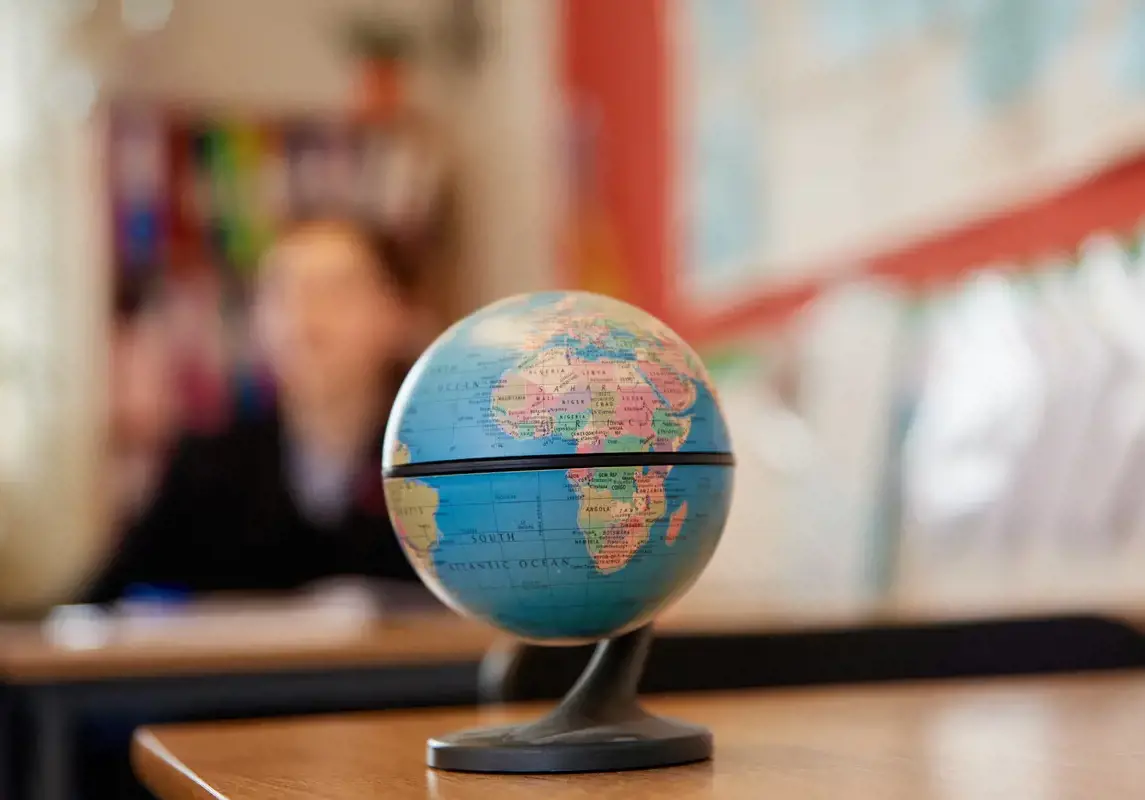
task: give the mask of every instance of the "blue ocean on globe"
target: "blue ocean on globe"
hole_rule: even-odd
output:
[[[424,354],[401,388],[386,435],[383,465],[388,506],[402,546],[423,579],[448,605],[525,638],[552,641],[580,641],[618,634],[648,621],[694,582],[713,553],[726,520],[731,493],[731,450],[726,427],[701,360],[680,338],[654,317],[619,301],[587,293],[555,292],[517,296],[484,308],[452,327]]]

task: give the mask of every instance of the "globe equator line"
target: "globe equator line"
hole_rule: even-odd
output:
[[[620,453],[567,454],[542,456],[514,456],[432,461],[395,465],[383,469],[383,478],[412,478],[467,474],[517,472],[540,470],[561,470],[587,468],[670,466],[712,466],[733,467],[735,462],[733,454],[729,452],[628,452]]]

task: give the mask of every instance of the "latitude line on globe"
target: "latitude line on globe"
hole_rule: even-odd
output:
[[[726,452],[629,452],[625,453],[600,453],[535,456],[513,456],[418,462],[390,466],[383,469],[383,478],[412,478],[462,474],[586,468],[672,466],[734,466],[734,455]]]

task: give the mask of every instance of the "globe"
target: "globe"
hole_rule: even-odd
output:
[[[732,481],[732,456],[726,426],[705,368],[693,350],[660,320],[624,302],[585,292],[545,292],[515,296],[489,305],[450,327],[419,359],[399,391],[384,440],[383,473],[388,508],[403,549],[425,583],[446,605],[528,640],[562,644],[616,636],[644,625],[692,585],[712,556],[727,517]]]

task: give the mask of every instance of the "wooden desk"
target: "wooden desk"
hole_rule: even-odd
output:
[[[279,636],[258,631],[216,630],[204,625],[182,634],[178,630],[148,635],[119,636],[97,645],[74,645],[52,637],[41,624],[28,623],[0,625],[0,681],[10,684],[36,684],[193,674],[247,673],[271,670],[308,669],[470,661],[479,660],[498,635],[492,629],[444,612],[407,615],[332,630],[301,626]]]
[[[710,725],[717,740],[713,762],[655,771],[575,776],[488,776],[433,772],[424,766],[424,740],[431,735],[465,727],[533,716],[537,708],[510,707],[507,711],[456,711],[393,712],[295,720],[193,725],[139,730],[134,741],[133,764],[147,786],[163,800],[299,800],[318,796],[327,800],[365,800],[376,797],[475,800],[545,797],[607,800],[611,798],[849,798],[853,800],[986,800],[993,798],[1125,798],[1139,796],[1145,781],[1145,674],[823,689],[733,693],[653,699],[646,704],[655,711]]]

